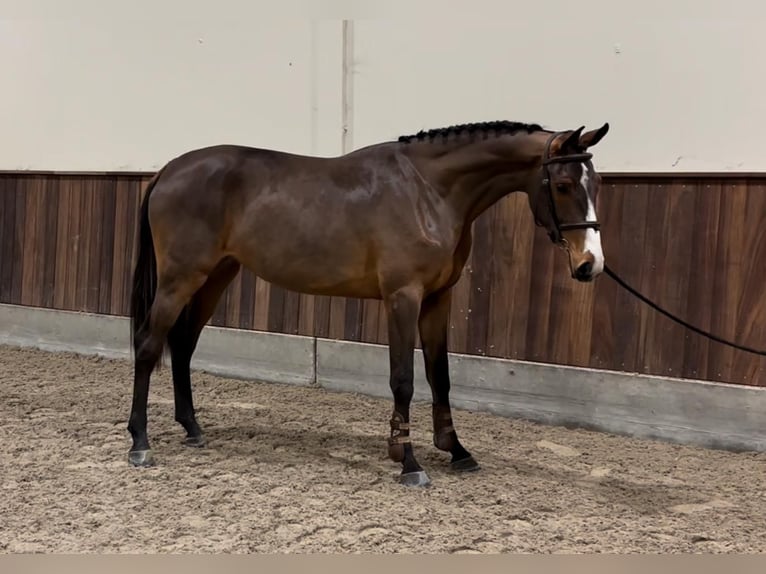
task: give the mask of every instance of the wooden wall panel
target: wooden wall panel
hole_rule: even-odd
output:
[[[742,285],[740,328],[737,332],[737,338],[748,341],[766,341],[766,269],[766,221],[764,221],[766,213],[766,182],[751,182],[743,182],[747,189],[748,201],[745,220],[743,225],[748,231],[749,240],[742,255],[744,275]],[[741,368],[733,380],[746,383],[760,377],[766,379],[766,373],[759,371],[766,363],[762,362],[747,361],[740,364]]]
[[[255,312],[255,291],[256,277],[248,270],[244,269],[237,275],[241,282],[240,299],[240,314],[238,323],[234,326],[244,329],[253,329]]]
[[[0,178],[0,301],[10,301],[12,296],[10,287],[13,275],[13,267],[15,260],[13,253],[15,242],[13,235],[15,224],[15,180],[7,178]]]
[[[695,225],[693,231],[688,295],[686,299],[686,308],[684,312],[686,317],[693,316],[699,328],[707,330],[713,328],[712,321],[716,299],[712,281],[717,271],[719,217],[722,192],[721,182],[701,182],[697,187],[694,216]],[[710,345],[716,345],[704,337],[686,335],[684,352],[685,360],[681,376],[687,378],[708,378],[708,361]]]
[[[538,227],[530,231],[533,235],[532,255],[527,262],[528,272],[531,282],[528,302],[529,314],[526,333],[526,350],[523,358],[530,360],[543,362],[549,357],[555,356],[557,350],[549,348],[549,326],[551,322],[551,311],[554,277],[561,272],[561,254],[552,245],[546,234]],[[560,266],[554,266],[557,261]]]
[[[44,262],[41,257],[43,250],[42,245],[45,239],[44,221],[47,207],[44,202],[44,182],[38,177],[29,182],[32,193],[24,194],[26,204],[23,218],[18,218],[24,236],[21,246],[22,267],[21,288],[21,304],[26,305],[40,306],[42,302],[42,294],[44,265],[34,264],[23,265],[23,262]]]
[[[26,206],[27,200],[33,196],[35,192],[29,193],[25,193],[24,182],[17,181],[12,187],[15,198],[15,215],[13,213],[11,239],[13,242],[11,251],[12,263],[12,273],[9,285],[11,298],[15,301],[23,302],[22,285],[24,270],[24,246],[26,239],[24,226],[26,213]],[[29,265],[33,262],[26,262]]]
[[[766,386],[766,359],[714,343],[664,318],[605,277],[585,286],[570,279],[565,253],[555,248],[542,230],[534,226],[525,196],[519,195],[502,200],[475,223],[473,248],[462,277],[453,292],[449,348],[455,352],[754,385]],[[604,247],[610,266],[645,295],[699,327],[755,347],[766,348],[766,190],[766,180],[755,176],[717,179],[708,177],[605,176],[599,203]],[[37,174],[1,174],[0,189],[0,302],[117,315],[128,314],[131,273],[136,258],[135,237],[141,195],[150,175],[95,174],[75,175]],[[225,293],[211,321],[214,325],[387,344],[387,322],[382,302],[301,295],[271,285],[243,269]]]
[[[595,368],[614,368],[614,358],[623,354],[618,355],[618,339],[622,331],[618,316],[618,296],[624,292],[614,281],[598,282],[598,290],[594,289],[594,301],[592,318],[590,354],[588,364]],[[609,258],[607,263],[612,264],[612,254],[621,250],[623,212],[626,194],[623,187],[619,192],[615,183],[604,183],[598,201],[599,218],[606,223],[601,230],[603,246],[610,246],[606,254]],[[635,222],[635,215],[630,213],[629,220]],[[595,293],[598,293],[598,300],[596,304]],[[625,369],[624,364],[620,364],[620,369]]]
[[[519,193],[496,205],[490,213],[494,218],[494,235],[495,247],[493,252],[494,268],[489,289],[490,305],[493,315],[501,313],[506,320],[497,320],[493,318],[489,321],[487,352],[492,355],[518,359],[526,354],[526,332],[528,324],[531,275],[528,271],[534,240],[534,224],[531,216],[526,208],[527,198]]]

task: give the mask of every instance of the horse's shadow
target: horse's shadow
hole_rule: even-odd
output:
[[[226,426],[222,425],[210,425],[204,428],[209,448],[229,458],[244,458],[269,464],[282,465],[286,463],[320,462],[345,467],[349,466],[368,469],[377,472],[381,465],[387,461],[385,435],[378,437],[351,432],[340,428],[332,431],[320,428],[308,429],[298,429],[282,426],[249,423],[245,425]],[[419,451],[423,449],[423,445],[412,439]],[[431,454],[430,460],[438,458],[438,454]],[[391,463],[391,468],[395,470],[397,466]]]
[[[387,454],[386,437],[382,434],[378,437],[337,428],[331,431],[325,428],[301,429],[262,424],[241,425],[212,425],[207,428],[208,450],[228,458],[253,460],[280,468],[298,466],[307,462],[331,465],[341,472],[350,468],[377,474],[388,471],[393,476],[399,472],[399,465],[389,460]],[[528,460],[513,459],[493,451],[471,449],[483,468],[477,472],[463,475],[462,480],[469,481],[479,490],[501,488],[524,481],[541,482],[548,488],[556,488],[556,484],[574,486],[577,493],[583,493],[611,508],[618,507],[644,515],[667,514],[672,506],[703,501],[690,487],[654,483],[644,484],[618,477],[593,478],[583,471],[537,464]],[[427,437],[415,435],[412,440],[416,456],[430,476],[438,483],[440,478],[454,474],[449,468],[449,454],[437,450],[429,440],[430,432]],[[491,484],[481,484],[490,476]]]

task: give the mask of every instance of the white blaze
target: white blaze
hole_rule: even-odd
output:
[[[585,251],[591,253],[594,257],[593,273],[594,275],[602,272],[604,267],[604,257],[601,242],[600,231],[591,228],[587,228],[584,246]],[[587,203],[587,209],[586,220],[591,221],[595,221],[597,217],[594,204],[588,192],[588,169],[586,165],[582,163],[582,174],[580,183],[586,191]]]

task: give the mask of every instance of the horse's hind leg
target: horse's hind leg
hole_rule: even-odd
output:
[[[434,444],[438,449],[451,453],[452,457],[451,464],[453,469],[458,471],[477,470],[479,466],[468,451],[461,445],[454,428],[449,400],[450,383],[448,363],[448,353],[447,340],[451,291],[446,290],[431,295],[423,301],[419,322],[419,329],[424,357],[426,376],[432,391],[433,402],[432,407],[433,414]]]
[[[162,354],[167,335],[181,312],[193,295],[206,280],[206,275],[199,273],[179,275],[160,275],[156,292],[151,307],[148,324],[135,339],[134,391],[128,429],[132,436],[133,443],[129,453],[129,462],[135,466],[149,466],[154,463],[147,435],[147,408],[150,377]]]
[[[232,258],[225,258],[213,270],[205,283],[194,295],[191,301],[182,312],[168,335],[168,345],[170,349],[175,403],[175,420],[183,426],[187,434],[185,442],[188,446],[201,447],[205,445],[204,435],[196,419],[192,392],[190,366],[192,356],[196,348],[201,332],[214,312],[220,298],[226,288],[240,270],[240,264]]]

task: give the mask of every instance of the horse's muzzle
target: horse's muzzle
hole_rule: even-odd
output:
[[[593,280],[595,276],[593,272],[593,265],[591,261],[586,261],[581,264],[574,270],[573,277],[577,280],[581,282],[589,282]]]

